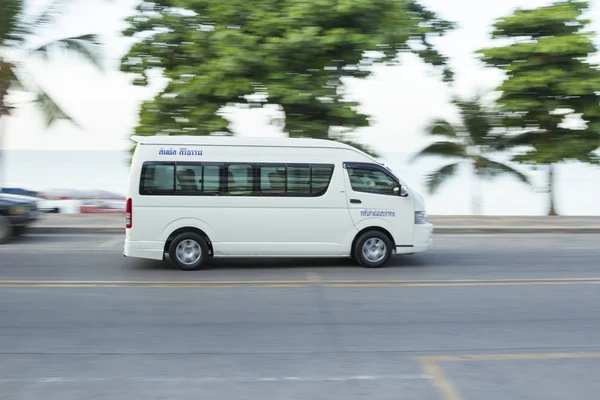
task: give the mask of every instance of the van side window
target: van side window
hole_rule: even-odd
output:
[[[265,196],[309,197],[318,197],[324,195],[328,188],[330,183],[334,167],[333,165],[288,164],[262,164],[257,166],[259,179],[258,188],[260,195]]]
[[[397,182],[390,176],[382,171],[365,168],[351,168],[347,168],[351,184],[352,190],[356,192],[361,192],[386,195],[394,195],[394,188],[399,186]]]
[[[228,194],[231,195],[251,195],[253,190],[253,169],[251,164],[229,164],[226,170]]]
[[[179,193],[184,193],[192,195],[197,194],[202,191],[202,185],[203,181],[202,176],[202,164],[179,164],[178,162],[176,169],[176,191]]]
[[[224,185],[222,185],[221,172],[221,166],[215,165],[203,165],[203,175],[202,179],[203,185],[203,194],[208,195],[218,195],[224,191]]]
[[[276,196],[299,197],[319,197],[326,193],[330,183],[334,169],[334,165],[326,164],[233,163],[229,164],[190,162],[145,162],[142,167],[142,175],[140,185],[140,195],[172,195],[195,196],[209,195],[218,196]]]
[[[174,192],[175,182],[174,178],[175,168],[175,164],[163,163],[145,163],[142,167],[140,187],[140,194],[152,195],[171,194]]]
[[[314,196],[321,196],[326,193],[330,183],[333,172],[334,166],[311,166],[311,194]]]
[[[300,165],[288,165],[287,170],[287,187],[288,195],[291,196],[299,195],[303,196],[307,196],[311,194],[311,173],[309,165]]]
[[[259,166],[259,186],[260,194],[264,196],[284,196],[286,192],[286,169],[285,165],[268,165],[266,166]]]

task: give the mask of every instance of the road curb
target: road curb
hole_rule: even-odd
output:
[[[528,227],[490,226],[440,226],[434,228],[434,234],[450,235],[467,234],[600,234],[600,227]],[[35,226],[30,228],[28,232],[32,234],[110,234],[117,235],[125,233],[125,228],[107,227],[69,227]]]
[[[71,234],[75,235],[80,234],[125,234],[125,228],[105,227],[59,227],[43,226],[41,227],[30,227],[27,232],[30,234]]]
[[[434,227],[434,234],[600,234],[600,227]]]

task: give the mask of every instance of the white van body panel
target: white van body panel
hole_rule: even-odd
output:
[[[154,136],[141,139],[132,158],[128,188],[128,196],[132,203],[132,228],[126,229],[125,256],[160,260],[164,258],[165,247],[170,236],[179,229],[190,228],[204,232],[211,242],[214,257],[345,257],[350,255],[357,233],[365,228],[379,227],[389,232],[398,247],[396,253],[414,252],[417,243],[423,251],[429,247],[431,234],[419,234],[419,243],[414,242],[417,238],[414,221],[415,202],[423,202],[410,188],[408,198],[353,192],[344,162],[380,163],[369,156],[349,146],[334,141],[311,139],[221,137],[213,136]],[[203,195],[140,195],[141,168],[145,162],[210,163],[273,163],[332,164],[334,168],[328,188],[321,197],[291,197]],[[393,210],[395,217],[371,217],[360,214],[364,209]],[[350,204],[349,199],[359,197],[364,204]]]
[[[353,190],[347,173],[344,178],[346,186],[349,210],[354,223],[359,231],[371,227],[376,226],[386,229],[392,236],[396,245],[404,247],[413,245],[414,205],[412,196],[392,198],[395,201],[390,201],[390,196],[361,192],[357,192]],[[351,200],[360,200],[360,203],[354,205]]]

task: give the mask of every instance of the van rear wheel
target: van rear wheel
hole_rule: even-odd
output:
[[[392,244],[389,238],[384,234],[378,231],[368,231],[361,235],[355,244],[353,252],[354,259],[362,266],[366,268],[378,268],[384,266],[390,259],[392,252]]]
[[[206,264],[208,257],[208,247],[205,240],[198,234],[191,232],[186,232],[177,236],[171,243],[169,249],[169,255],[171,262],[181,270],[188,271],[199,270]]]

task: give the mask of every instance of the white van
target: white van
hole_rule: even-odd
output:
[[[366,268],[381,267],[395,254],[409,254],[426,251],[431,245],[433,226],[427,222],[423,199],[377,160],[350,146],[331,140],[292,138],[253,138],[214,136],[152,136],[140,139],[132,158],[126,207],[126,235],[124,255],[130,257],[164,260],[166,255],[181,270],[198,270],[212,257],[350,257]]]

